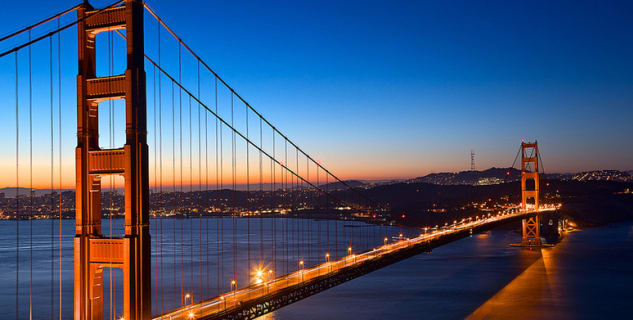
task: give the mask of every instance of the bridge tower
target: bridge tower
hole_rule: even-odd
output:
[[[151,319],[151,303],[149,209],[148,153],[146,123],[146,82],[144,66],[143,4],[142,0],[126,0],[124,5],[110,8],[99,13],[86,1],[77,9],[78,21],[77,128],[76,167],[76,235],[74,241],[74,319],[103,319],[103,267],[120,268],[123,272],[123,297],[124,303],[123,318],[127,320]],[[101,178],[105,175],[119,175],[125,178],[125,232],[123,237],[110,238],[101,234]],[[127,41],[127,67],[124,74],[110,77],[96,77],[96,35],[102,32],[111,32],[125,28]],[[99,149],[98,113],[99,103],[111,99],[125,99],[125,144],[121,149]]]
[[[521,142],[521,177],[522,197],[521,210],[528,210],[528,199],[533,199],[534,203],[534,210],[539,209],[539,189],[538,144],[536,140],[533,142]],[[522,246],[541,246],[540,229],[540,216],[537,214],[532,217],[526,218],[522,220]],[[533,188],[528,189],[527,184],[529,180],[533,181]]]

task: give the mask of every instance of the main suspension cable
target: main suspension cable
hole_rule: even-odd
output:
[[[199,62],[236,97],[267,124],[283,138],[287,140],[295,148],[318,166],[325,172],[331,175],[334,179],[354,192],[358,192],[358,190],[353,189],[350,185],[333,174],[295,144],[286,136],[256,110],[224,80],[203,60],[169,27],[166,24],[147,3],[143,3],[146,9],[177,41],[181,45]],[[368,198],[364,194],[359,194],[368,201],[376,204],[376,202]]]

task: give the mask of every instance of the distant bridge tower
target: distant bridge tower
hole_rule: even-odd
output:
[[[528,199],[533,199],[534,203],[534,210],[539,209],[539,186],[538,147],[537,141],[532,142],[521,142],[521,162],[522,166],[521,173],[522,201],[521,206],[522,210],[528,210]],[[538,214],[522,220],[522,245],[527,246],[541,246],[540,233],[540,219]],[[533,188],[528,189],[527,181],[533,181]]]
[[[150,242],[148,204],[149,197],[147,132],[146,127],[146,84],[144,64],[143,5],[142,0],[126,0],[124,5],[110,8],[98,14],[91,5],[85,2],[78,8],[78,47],[77,108],[76,189],[76,234],[74,242],[74,319],[103,319],[103,267],[121,268],[123,272],[123,299],[124,303],[123,318],[127,320],[151,319]],[[101,177],[105,175],[122,175],[125,180],[125,237],[108,238],[101,235]],[[110,77],[96,77],[96,34],[103,32],[110,32],[124,28],[127,41],[127,67],[124,74]],[[98,112],[99,102],[112,99],[125,99],[126,141],[122,148],[105,150],[99,148]]]

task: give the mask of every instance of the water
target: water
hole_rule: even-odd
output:
[[[519,241],[519,234],[505,229],[499,229],[451,243],[436,249],[430,254],[419,255],[369,274],[283,308],[262,318],[277,319],[412,319],[508,318],[512,317],[548,319],[589,318],[629,318],[633,311],[633,222],[571,233],[556,247],[533,251],[520,250],[506,245]],[[212,219],[170,219],[152,220],[153,253],[160,253],[162,240],[162,264],[152,255],[153,314],[160,313],[180,304],[181,292],[192,292],[195,300],[229,290],[233,271],[233,220],[236,224],[236,278],[239,288],[248,281],[248,232],[250,226],[250,253],[253,268],[259,260],[259,219],[230,218]],[[33,249],[33,319],[49,319],[51,313],[58,315],[58,221],[32,220],[33,246],[29,240],[31,221],[3,221],[0,225],[0,308],[4,318],[15,319],[16,245],[16,230],[20,231],[19,319],[29,319],[30,250]],[[357,251],[359,236],[370,235],[372,239],[382,242],[384,230],[378,229],[377,239],[373,238],[372,228],[362,227],[361,223],[299,219],[264,219],[262,226],[265,246],[263,254],[267,269],[276,269],[275,273],[296,270],[296,262],[303,257],[308,266],[322,261],[324,252],[328,252],[327,235],[329,230],[331,256],[344,254],[350,240]],[[73,282],[73,246],[74,220],[63,220],[62,225],[62,310],[64,319],[72,318]],[[277,255],[276,264],[272,263],[273,226],[280,235],[283,226],[290,229],[288,241],[279,236],[275,238]],[[109,319],[109,268],[104,273],[104,318]],[[223,260],[221,271],[223,283],[217,284],[218,260]],[[117,314],[121,314],[121,293],[115,297]],[[117,290],[121,288],[121,273],[116,271],[115,281]],[[114,234],[120,233],[122,220],[117,219],[114,226]],[[181,290],[180,263],[182,252],[184,270]],[[224,229],[219,243],[216,228],[221,224]],[[388,230],[390,237],[402,231],[392,227]],[[286,253],[286,242],[289,259],[280,260]],[[209,243],[205,239],[209,223]],[[162,280],[162,291],[155,286]],[[218,259],[217,251],[220,247],[222,259]],[[106,219],[103,230],[109,230]],[[162,224],[162,239],[158,233]],[[335,234],[339,238],[335,247]]]
[[[352,246],[354,252],[382,244],[385,234],[390,238],[402,232],[411,236],[418,233],[396,227],[373,227],[360,222],[324,220],[277,218],[226,218],[152,219],[150,229],[152,236],[152,313],[156,315],[182,306],[184,294],[188,293],[193,296],[193,301],[208,299],[231,290],[231,280],[236,280],[238,288],[247,286],[253,279],[252,275],[259,266],[260,256],[263,262],[262,269],[274,271],[273,275],[277,276],[298,270],[300,259],[308,267],[325,261],[325,253],[329,252],[332,259],[346,255],[348,246]],[[33,319],[49,318],[59,313],[59,247],[58,242],[59,220],[8,221],[0,219],[0,310],[5,318],[15,319],[16,309],[20,319],[28,319],[33,305]],[[74,274],[73,254],[74,220],[62,220],[62,272],[62,313],[64,319],[72,319]],[[122,272],[118,269],[103,268],[104,319],[115,318],[122,315]],[[112,235],[122,235],[123,219],[113,219]],[[103,234],[110,234],[109,220],[104,218],[102,229]],[[18,296],[16,303],[16,281],[18,277]],[[114,275],[110,286],[110,270]],[[113,291],[111,308],[110,287]],[[19,254],[19,273],[16,266]]]
[[[288,306],[262,318],[278,319],[492,319],[522,318],[527,319],[584,319],[631,318],[633,313],[633,222],[569,233],[563,242],[553,248],[531,251],[508,247],[507,244],[520,241],[519,234],[501,229],[473,236],[438,248],[431,253],[417,256],[374,272]]]

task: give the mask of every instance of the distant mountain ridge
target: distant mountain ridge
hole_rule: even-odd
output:
[[[434,173],[419,177],[409,180],[410,183],[427,183],[441,185],[486,185],[495,184],[519,180],[522,172],[514,168],[493,168],[481,171],[472,171],[450,172]],[[633,182],[633,171],[605,170],[595,170],[571,174],[541,174],[541,178],[545,179],[560,180],[595,181],[608,181]]]
[[[494,184],[518,180],[521,175],[521,171],[514,168],[493,168],[481,171],[470,171],[452,172],[434,173],[412,179],[410,182],[415,183],[428,183],[442,185],[471,185]]]
[[[4,193],[5,197],[11,198],[16,196],[16,191],[19,196],[29,196],[30,188],[18,187],[19,188],[13,187],[6,187],[4,188],[0,188],[0,193]],[[42,196],[48,194],[52,192],[58,192],[58,189],[37,189],[33,189],[34,196]],[[62,191],[71,191],[74,189],[62,189]]]

